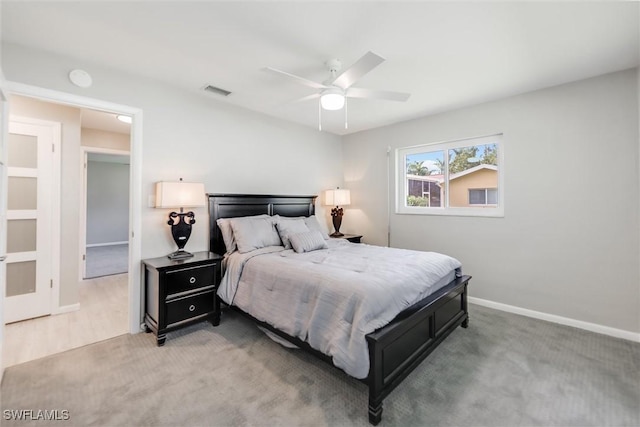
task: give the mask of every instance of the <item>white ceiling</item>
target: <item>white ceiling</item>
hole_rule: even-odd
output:
[[[337,2],[170,2],[86,1],[2,2],[2,40],[83,59],[82,63],[95,63],[151,78],[218,100],[315,128],[318,124],[318,104],[312,101],[290,105],[286,102],[313,93],[312,89],[260,70],[267,65],[320,82],[328,77],[323,62],[336,56],[348,67],[370,49],[388,59],[354,86],[412,93],[407,103],[356,99],[349,102],[349,130],[344,130],[342,112],[323,113],[323,131],[345,134],[637,66],[639,62],[639,4],[635,2],[405,2],[401,3],[349,1]],[[233,92],[227,98],[202,92],[207,83]]]
[[[119,121],[116,114],[87,109],[81,109],[81,127],[86,128],[107,131],[129,135],[131,126],[132,125]]]

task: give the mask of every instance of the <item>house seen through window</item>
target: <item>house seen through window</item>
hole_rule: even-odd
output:
[[[502,135],[476,138],[397,149],[398,194],[397,213],[412,213],[489,216],[503,216],[502,176],[501,172],[502,158]]]

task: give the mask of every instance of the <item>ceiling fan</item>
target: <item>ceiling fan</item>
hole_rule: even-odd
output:
[[[340,73],[342,66],[341,60],[333,59],[325,62],[331,77],[321,83],[316,82],[284,71],[265,66],[264,71],[274,73],[318,90],[317,92],[292,102],[306,101],[319,98],[319,127],[321,131],[321,110],[339,110],[345,107],[345,130],[348,126],[346,102],[347,98],[357,98],[387,100],[405,102],[411,95],[406,93],[359,88],[352,86],[366,74],[386,60],[370,50],[350,67]]]

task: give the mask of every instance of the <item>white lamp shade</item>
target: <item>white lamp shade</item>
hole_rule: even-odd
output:
[[[333,189],[331,190],[327,190],[325,194],[325,204],[335,206],[343,206],[350,205],[350,190],[346,189]]]
[[[171,208],[200,207],[205,206],[205,191],[203,183],[192,183],[179,181],[181,182],[156,182],[156,197],[155,208]]]
[[[321,96],[321,104],[323,109],[328,110],[339,110],[343,108],[345,102],[345,98],[342,94],[328,93],[330,94],[325,94]]]
[[[344,91],[339,88],[335,87],[331,87],[322,91],[320,101],[322,108],[326,110],[339,110],[343,108],[345,103],[345,98]]]

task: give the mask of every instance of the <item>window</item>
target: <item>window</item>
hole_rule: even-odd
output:
[[[476,138],[403,148],[396,150],[397,168],[397,213],[449,215],[503,216],[503,147],[501,134],[492,136]]]
[[[486,189],[469,189],[469,205],[497,205],[497,189],[493,188],[489,189],[485,188]]]

